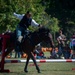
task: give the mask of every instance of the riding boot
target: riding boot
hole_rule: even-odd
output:
[[[20,42],[16,41],[15,53],[15,59],[18,55],[18,58],[20,58],[20,50],[21,52],[20,44],[21,46]]]
[[[20,36],[16,42],[16,47],[15,50],[17,55],[18,53],[18,57],[20,57],[20,55],[22,51],[21,52],[22,48],[21,50],[22,41],[21,43],[22,39],[22,36]],[[16,55],[14,56],[16,57]]]

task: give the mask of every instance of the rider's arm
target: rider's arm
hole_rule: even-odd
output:
[[[62,41],[66,41],[66,36],[64,34],[63,37],[61,40]]]
[[[39,27],[41,25],[39,24],[33,19],[32,18],[31,25],[34,26]]]
[[[23,18],[24,14],[20,15],[22,14],[18,14],[14,13],[14,16],[19,19],[21,20]]]
[[[57,41],[60,45],[61,41],[60,43],[60,39],[61,38],[57,37]]]

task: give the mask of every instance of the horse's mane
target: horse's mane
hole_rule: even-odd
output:
[[[38,29],[40,30],[38,31],[45,32],[50,32],[50,31],[47,27],[43,27]]]
[[[39,28],[33,32],[33,34],[36,33],[47,33],[51,31],[47,28],[45,27],[41,27]]]
[[[47,35],[48,37],[48,35],[50,31],[49,29],[45,27],[40,27],[42,28],[39,28],[33,32],[32,31],[32,35],[31,33],[30,36],[31,40],[33,38],[34,39],[38,37],[39,38],[45,38]]]

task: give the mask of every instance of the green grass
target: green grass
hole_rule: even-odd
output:
[[[75,70],[72,70],[72,68],[75,68],[75,63],[37,63],[41,66],[39,66],[41,70],[41,73],[40,74],[38,73],[37,72],[35,68],[35,66],[28,66],[28,71],[30,72],[26,73],[24,71],[24,67],[25,63],[17,63],[15,64],[11,63],[7,63],[9,64],[5,64],[5,69],[10,69],[10,73],[0,73],[0,75],[71,75],[75,75]],[[29,65],[32,64],[34,63],[29,63]]]
[[[0,75],[75,75],[75,70],[72,70],[72,68],[75,68],[75,63],[37,63],[41,66],[39,66],[41,70],[41,73],[39,73],[41,74],[37,73],[35,66],[29,66],[29,65],[34,63],[29,63],[28,67],[28,71],[30,72],[26,73],[25,74],[24,69],[25,63],[8,63],[6,64],[5,65],[5,69],[9,69],[10,71],[10,73],[0,73]],[[49,52],[45,52],[45,56],[48,57],[50,56],[50,53]],[[16,59],[21,59],[19,58],[18,58]],[[14,59],[13,57],[12,59]]]

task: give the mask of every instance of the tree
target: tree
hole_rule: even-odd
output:
[[[74,28],[75,26],[75,0],[47,0],[49,1],[45,0],[44,0],[47,6],[46,7],[45,11],[50,15],[52,16],[50,17],[56,17],[59,21],[59,27],[63,28],[64,32],[63,30],[64,34],[66,31],[66,34],[69,38],[73,32],[75,32]],[[69,31],[69,29],[70,29],[70,30]]]
[[[7,29],[11,29],[9,30],[14,31],[16,27],[17,23],[18,25],[19,20],[14,17],[13,14],[15,12],[21,14],[27,13],[25,12],[28,10],[29,10],[33,13],[34,17],[32,18],[36,19],[37,22],[41,23],[40,18],[41,13],[43,13],[44,9],[40,3],[41,0],[35,0],[37,1],[33,0],[0,0],[0,32],[2,32],[6,30]]]

